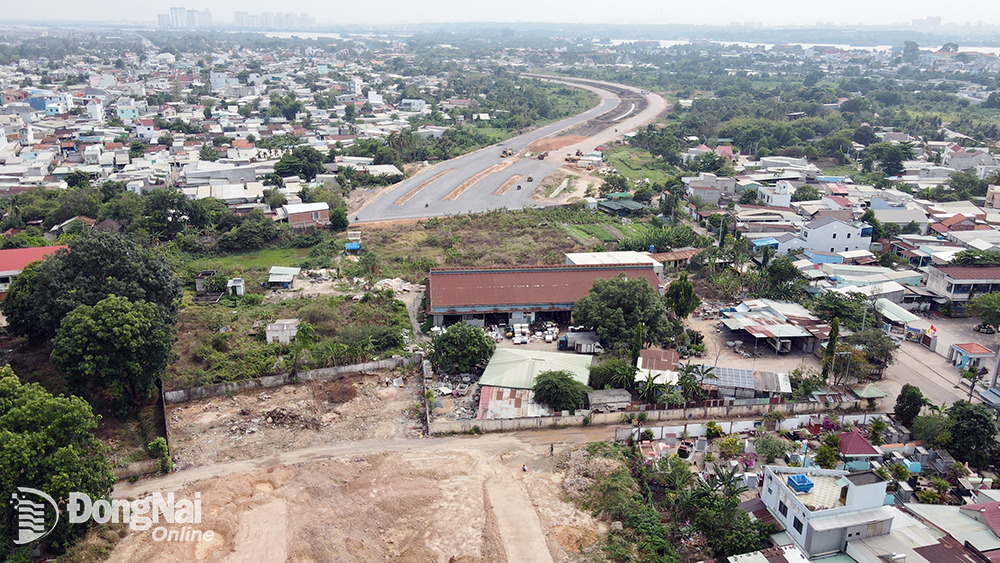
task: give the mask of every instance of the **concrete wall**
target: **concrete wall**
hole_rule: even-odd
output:
[[[790,415],[802,413],[817,413],[832,410],[831,406],[818,403],[803,402],[795,403],[761,404],[644,411],[647,418],[644,424],[644,428],[658,421],[698,419],[703,420],[759,417],[769,412],[777,411]],[[588,411],[576,411],[581,414],[570,416],[543,417],[512,419],[444,421],[445,420],[432,421],[428,426],[430,434],[465,433],[471,432],[473,426],[478,426],[480,432],[490,432],[542,428],[557,426],[581,426]],[[620,424],[622,413],[599,413],[590,415],[592,425]],[[838,405],[844,409],[860,406],[862,402],[845,402]],[[731,427],[732,423],[726,423],[723,428]],[[782,427],[790,428],[783,422]]]
[[[293,383],[293,376],[288,373],[254,379],[164,392],[163,396],[164,404],[172,404],[230,394],[245,390],[276,387]],[[413,356],[387,359],[366,363],[311,370],[299,372],[296,376],[299,381],[317,381],[329,379],[348,374],[398,368],[408,365],[414,365],[422,362],[422,355],[418,354]]]

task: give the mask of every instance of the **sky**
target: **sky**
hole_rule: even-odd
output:
[[[976,3],[974,9],[955,10],[958,4],[933,0],[841,0],[837,2],[817,2],[805,0],[713,0],[709,2],[668,0],[629,0],[625,2],[610,2],[606,0],[560,0],[540,2],[528,0],[473,1],[465,0],[435,0],[420,2],[409,0],[382,0],[378,2],[331,2],[327,0],[291,0],[278,3],[271,0],[243,0],[237,3],[226,0],[155,2],[137,2],[133,0],[103,0],[99,2],[81,2],[77,0],[49,0],[45,2],[7,2],[0,17],[0,26],[5,22],[47,19],[126,22],[155,21],[157,13],[166,13],[171,6],[211,10],[215,23],[233,22],[233,8],[249,12],[281,12],[310,13],[321,24],[403,24],[467,22],[542,22],[628,24],[729,24],[735,22],[759,22],[773,26],[806,25],[827,22],[836,25],[880,25],[903,23],[930,16],[940,16],[945,24],[1000,25],[1000,2],[989,0]]]

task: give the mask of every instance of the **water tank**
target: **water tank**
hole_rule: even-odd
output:
[[[794,491],[798,493],[808,493],[815,484],[804,474],[797,474],[795,475],[789,475],[787,479],[787,485]]]

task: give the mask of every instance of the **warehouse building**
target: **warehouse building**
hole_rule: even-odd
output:
[[[587,294],[597,279],[608,279],[624,274],[628,279],[643,278],[654,288],[658,288],[658,278],[651,263],[640,264],[576,265],[480,268],[431,268],[427,286],[427,313],[433,316],[434,326],[445,326],[462,321],[475,326],[505,325],[546,321],[569,324],[574,303]]]

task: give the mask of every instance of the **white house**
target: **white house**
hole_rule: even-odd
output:
[[[276,343],[289,344],[294,338],[297,333],[297,328],[300,322],[299,319],[277,319],[274,323],[268,324],[265,330],[267,342],[272,343]]]
[[[681,180],[685,185],[687,189],[687,193],[689,197],[698,196],[704,203],[717,204],[721,195],[724,194],[731,195],[735,193],[736,179],[727,177],[719,177],[714,174],[705,172],[701,172],[697,177],[685,177]]]
[[[866,250],[870,248],[872,241],[872,229],[870,225],[864,224],[852,224],[830,217],[824,217],[804,224],[799,236],[803,241],[803,248],[824,252],[838,252],[856,250]]]
[[[137,138],[147,141],[152,141],[155,134],[155,126],[153,120],[146,119],[142,119],[137,121],[135,130]]]
[[[760,500],[784,527],[797,546],[811,558],[845,551],[848,542],[862,538],[880,536],[890,533],[894,514],[891,508],[884,506],[887,481],[873,471],[850,473],[846,471],[791,467],[767,466],[764,471],[765,478]]]
[[[776,183],[775,187],[763,187],[758,190],[759,198],[765,201],[768,206],[779,207],[789,207],[791,204],[791,197],[794,190],[789,182],[783,180]]]

